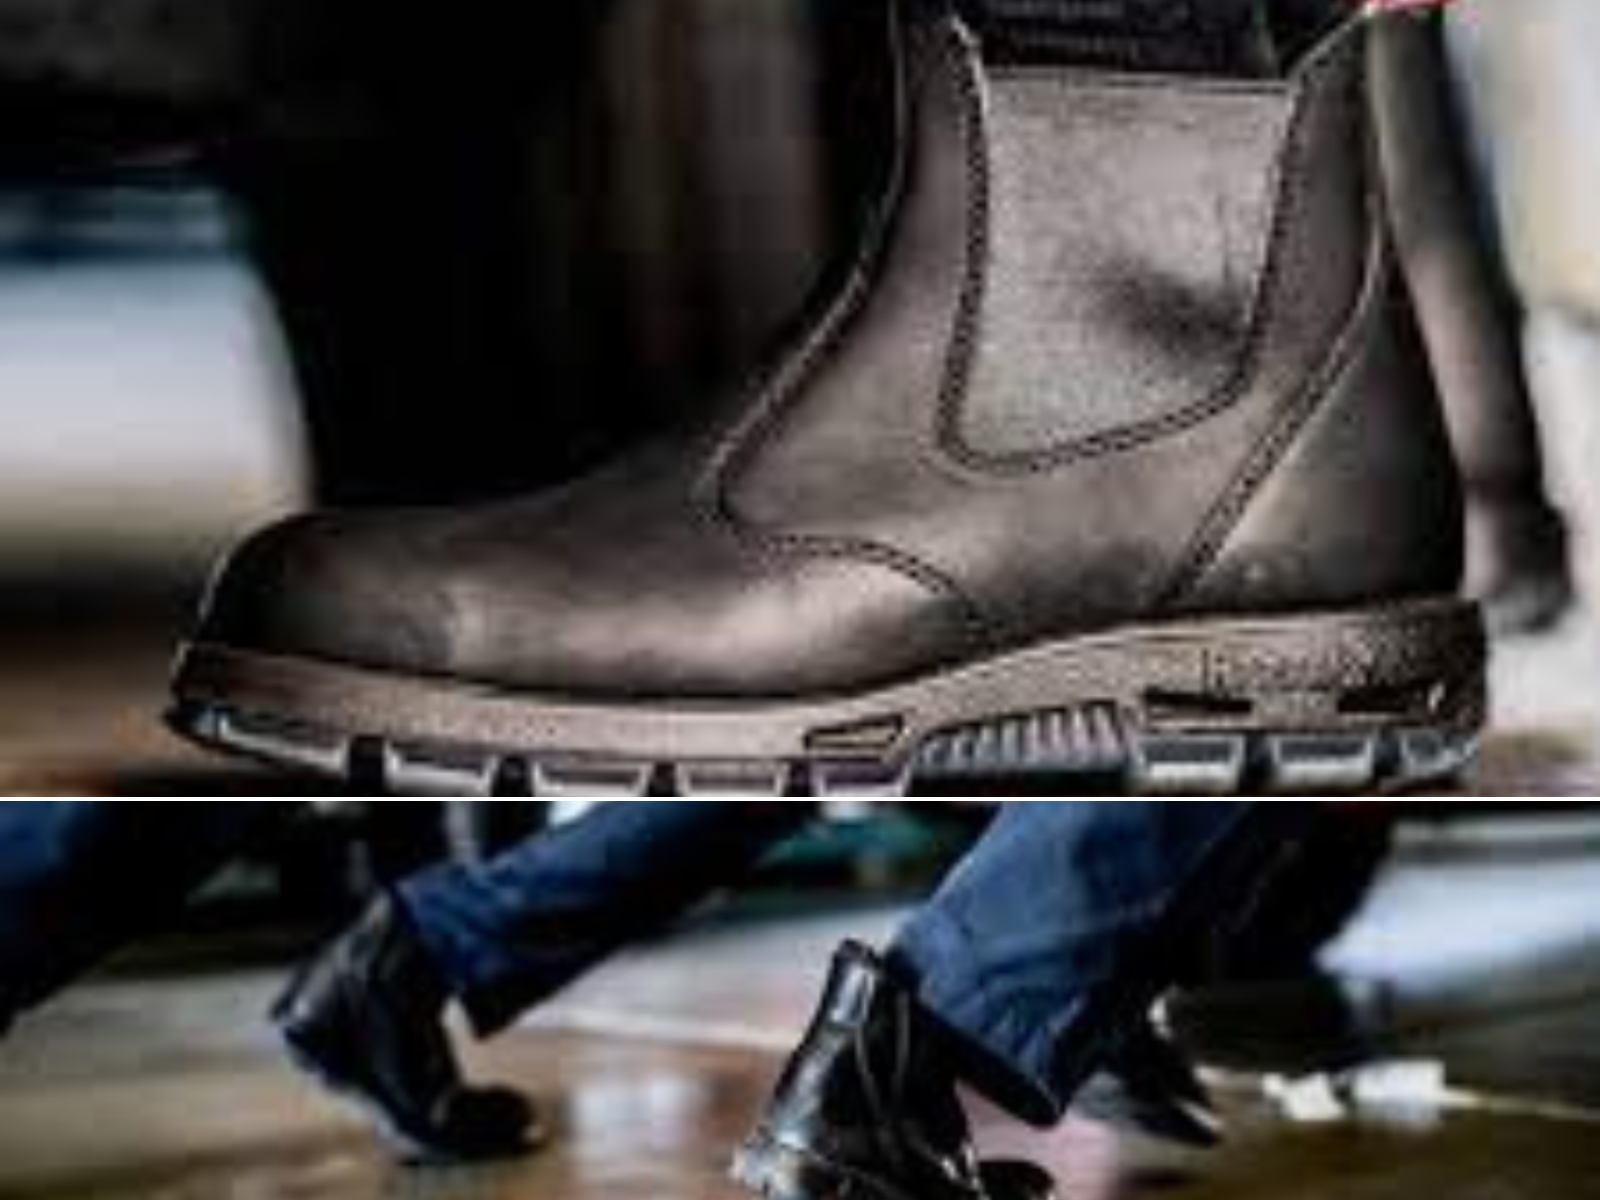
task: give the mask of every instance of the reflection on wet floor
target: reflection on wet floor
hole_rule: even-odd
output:
[[[846,933],[880,938],[898,916],[886,907],[817,915],[717,921],[618,964],[509,1037],[475,1054],[475,1068],[532,1089],[549,1103],[560,1138],[556,1149],[533,1160],[476,1171],[414,1175],[390,1166],[350,1114],[305,1089],[280,1063],[258,1016],[279,982],[279,970],[236,970],[155,981],[121,977],[83,989],[29,1025],[0,1060],[0,1196],[8,1200],[380,1200],[732,1200],[723,1167],[806,1012],[829,947]],[[1511,854],[1435,838],[1410,846],[1367,915],[1330,956],[1331,974],[1320,981],[1226,990],[1184,1002],[1178,1022],[1214,1066],[1235,1128],[1229,1148],[1202,1157],[1129,1142],[1084,1122],[1044,1136],[983,1114],[985,1139],[994,1150],[1036,1153],[1059,1171],[1068,1200],[1600,1200],[1600,852],[1579,825],[1561,825]],[[1295,1124],[1265,1097],[1264,1072],[1302,1073],[1402,1057],[1444,1062],[1450,1096],[1415,1095]]]

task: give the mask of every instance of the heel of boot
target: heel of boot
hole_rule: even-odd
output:
[[[1235,794],[1330,795],[1415,791],[1455,783],[1474,760],[1488,714],[1487,643],[1480,614],[1470,604],[1442,604],[1219,630],[1210,645],[1196,648],[1187,677],[1145,689],[1125,720],[1133,787],[1142,794],[1193,795]]]
[[[1178,623],[1064,646],[1013,664],[1004,677],[1009,694],[1031,697],[1030,709],[935,733],[921,747],[914,772],[919,786],[961,795],[996,780],[1054,786],[1063,778],[1089,776],[1134,795],[1338,795],[1414,791],[1454,782],[1474,759],[1488,710],[1487,640],[1480,612],[1472,605],[1448,601],[1362,612],[1296,617]]]

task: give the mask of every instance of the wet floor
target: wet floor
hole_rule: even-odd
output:
[[[802,1020],[829,947],[846,933],[880,938],[898,917],[889,907],[709,922],[664,946],[623,961],[475,1059],[476,1069],[511,1080],[546,1099],[559,1135],[556,1149],[526,1162],[467,1172],[416,1174],[393,1168],[349,1114],[307,1089],[280,1063],[259,1018],[282,972],[252,968],[154,980],[124,974],[85,988],[27,1026],[0,1060],[0,1196],[10,1200],[720,1200],[734,1196],[722,1168]],[[990,1113],[982,1121],[990,1147],[1038,1154],[1058,1170],[1068,1200],[1600,1200],[1600,845],[1592,826],[1559,823],[1507,852],[1500,844],[1429,836],[1411,844],[1366,917],[1334,950],[1328,979],[1230,990],[1186,999],[1174,1017],[1210,1064],[1235,1126],[1231,1145],[1214,1155],[1175,1154],[1078,1121],[1048,1137],[1017,1130]],[[1365,1068],[1362,1098],[1340,1105],[1303,1077],[1326,1069]],[[1271,1073],[1302,1080],[1291,1085],[1299,1120],[1267,1093]]]

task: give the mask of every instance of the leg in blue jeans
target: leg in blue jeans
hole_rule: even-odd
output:
[[[536,1105],[512,1090],[474,1086],[465,1078],[442,1018],[451,1000],[461,1003],[481,1035],[493,1033],[621,948],[659,931],[711,893],[731,884],[811,818],[814,806],[805,803],[632,801],[602,804],[575,823],[530,840],[484,865],[444,866],[416,876],[376,903],[362,921],[306,968],[277,1006],[278,1025],[298,1064],[339,1094],[359,1096],[404,1153],[431,1161],[475,1161],[525,1152],[546,1136]]]
[[[278,804],[262,802],[219,802],[209,803],[0,801],[0,1031],[23,1010],[36,1006],[181,904],[200,883],[229,860]]]
[[[815,806],[804,802],[630,801],[604,804],[571,825],[536,838],[482,866],[446,866],[422,874],[400,887],[399,899],[421,941],[482,1034],[494,1032],[628,944],[662,930],[709,895],[737,881],[814,817]]]
[[[1078,1090],[1177,977],[1205,933],[1239,920],[1303,829],[1310,806],[1291,802],[1034,801],[1010,803],[979,847],[902,931],[890,956],[912,980],[922,1005],[953,1034],[969,1081],[1024,1119],[1047,1125],[1063,1117]]]
[[[1050,1126],[1065,1115],[1083,1085],[1137,1044],[1157,996],[1181,978],[1197,944],[1246,915],[1310,812],[1302,804],[1102,801],[1034,801],[1008,803],[986,836],[931,901],[908,922],[886,955],[852,943],[841,949],[810,1032],[791,1061],[762,1120],[735,1160],[735,1177],[757,1196],[818,1200],[843,1194],[877,1200],[1045,1200],[1055,1192],[1048,1173],[1026,1163],[980,1164],[960,1088],[969,1083],[1027,1122]]]

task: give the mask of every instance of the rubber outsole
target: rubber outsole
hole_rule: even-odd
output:
[[[770,704],[612,704],[552,700],[204,645],[186,648],[177,669],[174,729],[209,748],[341,781],[358,794],[536,797],[643,796],[896,797],[913,794],[1040,794],[1073,781],[1128,795],[1340,795],[1417,790],[1451,782],[1472,763],[1486,721],[1488,645],[1480,612],[1471,605],[1445,600],[1349,614],[1161,626],[1040,647],[868,694],[831,701]]]

